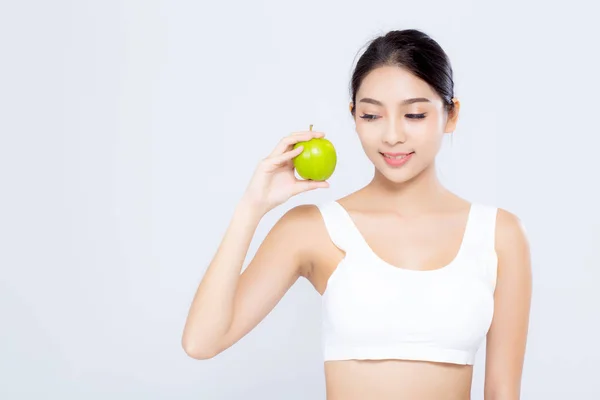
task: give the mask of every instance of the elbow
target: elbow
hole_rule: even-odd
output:
[[[209,346],[191,342],[185,338],[182,341],[182,346],[185,353],[190,357],[197,360],[207,360],[213,358],[221,352],[214,346]]]
[[[183,348],[186,354],[190,357],[196,360],[207,360],[213,358],[220,353],[212,349],[202,347],[198,347],[186,346],[184,344]]]

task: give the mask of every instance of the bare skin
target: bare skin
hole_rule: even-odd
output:
[[[447,192],[447,199],[437,211],[420,216],[404,216],[392,210],[384,211],[369,194],[369,186],[337,201],[349,212],[362,235],[378,257],[399,268],[412,268],[422,270],[433,270],[448,264],[457,253],[464,231],[469,202]],[[327,399],[358,399],[371,398],[392,399],[403,398],[463,400],[470,399],[473,366],[466,365],[398,360],[372,361],[368,360],[325,361],[325,369],[327,388]],[[497,220],[496,239],[496,250],[499,255],[499,270],[504,267],[507,282],[499,280],[496,296],[495,324],[488,334],[488,353],[486,383],[486,399],[519,399],[520,374],[524,349],[524,324],[527,300],[517,297],[512,299],[501,290],[527,284],[528,275],[526,250],[523,246],[524,240],[518,220],[514,215],[503,209],[499,209]],[[327,240],[328,235],[316,211],[305,216],[314,220],[315,226],[313,240],[319,250],[314,256],[314,265],[306,277],[321,295],[325,292],[329,277],[344,256],[343,252]],[[503,330],[512,345],[493,339]],[[516,306],[514,316],[521,314],[521,319],[510,320],[510,303]],[[520,290],[521,296],[527,296],[527,288]],[[319,242],[329,245],[318,247]],[[512,258],[516,263],[508,266]],[[522,268],[514,272],[511,268]]]
[[[338,201],[349,213],[363,237],[377,256],[394,267],[427,270],[441,268],[453,259],[461,243],[470,203],[441,186],[435,172],[435,158],[443,135],[454,130],[457,121],[459,104],[455,98],[456,111],[451,115],[444,114],[440,98],[422,81],[397,67],[385,67],[373,71],[365,79],[355,98],[377,98],[383,105],[359,102],[354,108],[357,132],[366,154],[375,166],[374,178],[369,184]],[[276,305],[294,283],[301,277],[307,279],[321,295],[326,289],[329,278],[345,254],[330,241],[319,211],[314,205],[302,205],[292,208],[281,217],[266,236],[247,268],[240,274],[254,232],[264,214],[297,193],[327,187],[327,183],[295,180],[290,160],[300,151],[291,149],[294,143],[323,132],[298,132],[285,138],[259,166],[245,194],[238,204],[226,233],[198,288],[190,309],[182,339],[183,348],[189,356],[198,359],[212,358],[229,348],[255,327]],[[485,387],[485,400],[519,399],[528,324],[531,292],[531,268],[527,237],[518,217],[506,210],[498,209],[495,246],[499,261],[494,316],[487,340]],[[327,400],[378,399],[470,400],[473,366],[402,360],[347,360],[324,362]],[[387,166],[380,152],[415,151],[411,160],[400,168]],[[399,99],[425,97],[432,101],[399,106]],[[426,120],[404,119],[407,114],[427,114]],[[378,119],[364,120],[358,117],[365,114],[377,115]]]

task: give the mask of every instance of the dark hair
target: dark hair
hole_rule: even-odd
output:
[[[384,66],[397,66],[405,69],[426,82],[436,91],[443,101],[445,109],[449,112],[453,111],[454,107],[452,100],[454,93],[453,71],[448,56],[437,42],[426,34],[416,29],[408,29],[404,30],[393,30],[370,41],[368,47],[359,59],[352,75],[351,84],[352,107],[351,114],[355,115],[356,94],[365,76],[374,69]]]

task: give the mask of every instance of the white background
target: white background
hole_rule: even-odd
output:
[[[522,399],[599,399],[600,352],[598,319],[600,242],[599,82],[598,9],[594,2],[504,1],[242,1],[230,2],[174,1],[19,1],[0,2],[0,399],[324,399],[324,379],[320,348],[320,298],[306,280],[298,281],[270,315],[238,344],[212,360],[197,361],[187,357],[181,346],[181,336],[190,301],[256,165],[284,134],[313,127],[326,133],[338,150],[339,164],[329,189],[299,195],[264,217],[248,254],[250,258],[276,219],[294,205],[340,197],[367,184],[373,171],[359,144],[348,109],[350,76],[356,59],[367,41],[392,29],[418,28],[431,35],[449,54],[455,74],[455,94],[463,104],[454,140],[445,142],[439,157],[439,176],[448,187],[470,200],[490,203],[516,213],[527,227],[532,247],[534,286],[530,331],[523,378]],[[484,348],[480,350],[475,368],[473,399],[483,399]]]

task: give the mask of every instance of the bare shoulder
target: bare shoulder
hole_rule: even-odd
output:
[[[498,208],[496,219],[496,238],[495,245],[498,256],[504,260],[500,265],[503,269],[512,268],[529,268],[530,246],[529,240],[524,223],[521,218],[512,212],[502,208]]]
[[[317,233],[320,229],[322,219],[320,210],[316,204],[302,204],[293,207],[286,211],[281,218],[277,221],[276,225],[281,230],[281,234],[285,240],[297,240],[302,244],[310,241],[311,233]]]
[[[316,204],[302,204],[293,207],[286,211],[277,223],[290,227],[299,228],[303,227],[308,228],[312,227],[320,218],[320,212]]]
[[[286,211],[282,217],[278,220],[273,229],[274,233],[278,233],[278,243],[285,243],[293,249],[298,258],[298,264],[300,267],[300,275],[305,277],[309,276],[316,261],[326,248],[326,239],[328,235],[326,229],[319,207],[315,204],[302,204],[293,207]]]
[[[496,247],[498,251],[514,248],[516,246],[521,247],[528,246],[528,239],[526,230],[522,219],[514,213],[502,208],[497,208],[496,227]]]

